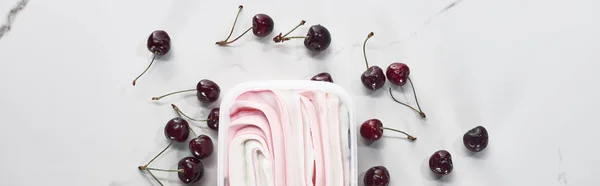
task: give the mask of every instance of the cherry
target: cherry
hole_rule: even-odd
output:
[[[406,84],[410,71],[409,67],[406,64],[402,63],[396,62],[389,65],[386,71],[386,75],[388,80],[393,84],[398,86],[402,86]]]
[[[219,119],[220,109],[218,108],[213,108],[209,113],[208,117],[207,118],[208,121],[207,122],[208,127],[216,131],[218,131],[219,123]]]
[[[390,180],[390,176],[389,172],[386,167],[382,166],[375,166],[370,168],[369,168],[365,174],[364,179],[363,181],[365,186],[386,186],[389,184]]]
[[[299,27],[305,24],[305,20],[302,20],[299,25],[294,28],[284,35],[280,34],[273,38],[273,41],[276,43],[283,42],[288,40],[293,39],[303,38],[305,47],[311,51],[316,51],[318,52],[326,50],[330,46],[331,40],[331,35],[327,28],[321,25],[314,25],[310,27],[306,36],[294,36],[286,37],[288,35]]]
[[[425,114],[420,107],[414,86],[409,76],[410,72],[410,71],[409,67],[405,64],[396,62],[389,65],[386,71],[386,75],[389,81],[393,84],[398,86],[402,86],[406,84],[407,80],[410,83],[413,93],[418,109],[418,110],[411,106],[405,103],[401,102],[394,97],[391,91],[391,86],[389,90],[391,96],[394,101],[405,106],[410,108],[416,112],[419,113],[422,118],[426,118]]]
[[[191,89],[173,92],[157,97],[153,97],[152,100],[159,100],[167,96],[180,93],[193,91],[197,91],[197,97],[200,102],[205,103],[212,103],[218,100],[220,93],[220,87],[214,82],[210,80],[206,79],[203,79],[198,82],[196,89]]]
[[[144,74],[145,74],[150,67],[158,56],[162,56],[167,54],[170,50],[171,46],[171,40],[169,35],[163,30],[157,30],[153,32],[152,32],[148,38],[147,42],[147,46],[148,50],[154,54],[152,59],[150,63],[144,71],[134,79],[132,83],[134,87],[136,85],[136,81]]]
[[[447,175],[451,173],[453,169],[453,165],[451,155],[448,151],[444,150],[440,150],[431,155],[431,156],[429,160],[429,166],[432,172],[433,172],[439,175]]]
[[[407,136],[408,140],[413,141],[417,139],[417,138],[412,136],[405,132],[395,129],[383,127],[383,126],[382,122],[378,119],[369,119],[361,124],[360,131],[361,136],[366,140],[375,141],[379,140],[382,136],[384,128],[386,130],[390,130],[404,134]]]
[[[227,38],[224,40],[216,42],[215,44],[222,46],[227,45],[236,41],[244,35],[251,30],[252,30],[254,35],[258,37],[264,37],[268,35],[273,31],[274,27],[274,23],[273,19],[269,16],[265,14],[257,14],[253,16],[252,23],[252,27],[251,27],[244,32],[239,36],[231,41],[228,41],[230,38],[234,30],[238,18],[240,13],[244,6],[240,5],[239,5],[237,14],[234,23],[230,32]]]
[[[200,159],[193,157],[186,157],[182,159],[181,159],[178,164],[178,169],[184,171],[179,171],[178,174],[179,179],[184,183],[194,183],[200,180],[202,177],[204,173],[204,168],[203,164]]]
[[[374,91],[379,89],[382,88],[385,83],[385,76],[382,70],[379,66],[369,66],[368,61],[366,56],[366,52],[365,48],[367,41],[375,34],[372,32],[370,32],[365,40],[363,44],[363,53],[367,70],[361,75],[361,81],[364,86],[365,87],[370,90]]]
[[[333,80],[330,74],[326,72],[322,72],[324,73],[320,73],[316,75],[311,78],[312,81],[322,81],[329,82],[333,83]]]
[[[178,117],[172,118],[174,119],[169,120],[164,129],[164,133],[167,139],[172,140],[179,142],[183,142],[187,139],[189,135],[190,129],[188,122],[183,119],[184,118]]]
[[[193,139],[189,142],[189,146],[188,146],[193,156],[200,159],[203,159],[209,156],[213,153],[214,148],[213,143],[210,137],[205,135],[199,135],[198,137]]]
[[[307,37],[304,41],[304,44],[306,48],[312,51],[319,51],[317,52],[323,51],[328,48],[331,42],[331,35],[327,28],[321,25],[314,25],[309,28],[308,34],[307,32]]]
[[[464,134],[463,138],[463,142],[466,148],[471,151],[474,152],[479,152],[483,150],[487,147],[489,139],[488,133],[486,129],[482,126],[478,126],[476,127],[471,129]]]
[[[190,117],[180,110],[176,105],[172,104],[171,105],[173,108],[178,114],[183,116],[189,119],[194,121],[207,122],[207,126],[212,129],[216,131],[218,131],[219,119],[220,110],[219,108],[215,108],[211,109],[208,115],[207,119],[203,120],[197,119]]]

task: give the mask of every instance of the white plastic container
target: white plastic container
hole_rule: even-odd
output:
[[[350,155],[349,162],[350,166],[348,171],[349,175],[349,186],[357,186],[357,179],[358,175],[357,164],[357,131],[355,115],[355,106],[349,93],[337,84],[326,82],[303,80],[274,80],[272,81],[259,81],[242,83],[235,86],[223,97],[220,107],[220,111],[218,150],[218,182],[218,186],[225,186],[226,181],[225,174],[225,163],[227,156],[226,135],[227,137],[230,120],[230,116],[229,109],[239,95],[245,92],[255,90],[272,90],[276,91],[287,90],[315,90],[322,91],[334,94],[338,96],[341,103],[345,104],[348,110],[349,122],[348,126],[350,131],[349,138],[349,151]]]

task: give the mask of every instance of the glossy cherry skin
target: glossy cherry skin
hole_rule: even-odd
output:
[[[274,23],[273,19],[269,16],[265,14],[257,14],[253,17],[252,22],[253,26],[252,28],[253,34],[257,36],[258,37],[264,37],[268,35],[273,31],[274,27]]]
[[[432,172],[433,172],[439,175],[447,175],[451,173],[453,169],[453,165],[451,155],[448,151],[444,150],[440,150],[431,155],[431,156],[429,160],[429,166]]]
[[[218,131],[219,124],[219,120],[220,108],[213,108],[209,113],[209,114],[207,118],[207,124],[209,128],[213,130]]]
[[[218,100],[218,99],[220,95],[220,87],[214,82],[210,80],[206,79],[202,79],[197,85],[196,89],[197,91],[197,97],[200,102],[205,103],[212,103]]]
[[[405,64],[396,62],[389,65],[386,71],[386,75],[388,80],[393,84],[398,86],[402,86],[406,84],[410,71],[409,67]]]
[[[203,159],[209,156],[213,153],[214,149],[213,143],[210,137],[205,135],[201,135],[196,138],[195,138],[190,141],[188,146],[193,156],[199,159]]]
[[[377,119],[369,119],[361,124],[360,131],[361,136],[365,139],[373,141],[379,140],[382,136],[383,132],[383,125],[381,121]]]
[[[169,35],[165,31],[161,30],[157,30],[153,32],[152,32],[148,38],[147,45],[148,50],[153,53],[157,55],[163,55],[167,54],[170,50],[171,46],[171,40]]]
[[[331,37],[330,33],[327,28],[324,27],[320,25],[314,25],[309,28],[307,35],[309,37],[305,39],[304,42],[305,47],[311,51],[323,51],[328,48],[331,42]]]
[[[389,172],[386,167],[382,166],[377,166],[369,168],[365,174],[364,179],[363,181],[365,186],[388,186],[388,185],[390,181],[390,176]]]
[[[489,139],[488,133],[486,129],[485,128],[481,126],[474,127],[476,128],[471,129],[464,134],[463,138],[463,142],[466,148],[471,151],[474,152],[479,152],[483,150],[487,147]]]
[[[364,86],[368,89],[374,91],[379,89],[382,88],[385,83],[385,76],[381,68],[377,66],[370,66],[361,76],[361,81]]]
[[[194,183],[200,180],[202,177],[204,173],[204,168],[203,164],[200,159],[198,159],[194,157],[185,157],[178,162],[178,170],[182,170],[183,168],[183,172],[178,172],[178,176],[180,180],[184,183],[188,184],[190,183]]]
[[[183,142],[188,139],[190,129],[189,126],[188,122],[183,119],[179,117],[172,118],[174,119],[169,120],[164,129],[164,133],[167,139],[173,140],[179,142]]]
[[[312,81],[322,81],[329,82],[333,83],[333,80],[330,74],[326,72],[322,72],[324,73],[320,73],[316,75],[311,78]]]

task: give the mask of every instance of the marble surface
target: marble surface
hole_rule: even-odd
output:
[[[405,130],[419,138],[415,143],[407,142],[398,134],[386,132],[385,138],[371,145],[359,141],[359,180],[370,166],[385,165],[391,173],[391,185],[464,186],[593,185],[600,141],[594,138],[598,132],[599,79],[600,51],[599,1],[591,0],[560,1],[556,0],[464,0],[442,13],[452,0],[352,1],[330,0],[281,1],[117,0],[89,1],[61,0],[48,1],[32,0],[15,20],[13,29],[0,40],[0,82],[1,86],[0,165],[3,185],[90,185],[107,186],[158,185],[149,175],[139,172],[136,167],[145,163],[167,144],[162,131],[165,123],[175,115],[169,104],[173,103],[194,117],[203,117],[217,104],[202,106],[192,94],[176,96],[153,103],[150,98],[170,91],[193,88],[200,79],[207,78],[218,82],[224,93],[236,84],[250,80],[308,79],[314,74],[325,71],[331,73],[336,83],[351,92],[358,107],[358,121],[380,118],[385,126]],[[361,45],[367,33],[376,32],[366,47],[370,63],[384,68],[395,61],[408,63],[422,107],[429,117],[423,121],[412,111],[391,101],[386,90],[390,83],[377,92],[368,92],[361,85],[359,76],[365,69]],[[293,28],[301,19],[308,22],[296,32],[303,35],[311,24],[322,24],[330,30],[333,42],[328,50],[317,55],[307,52],[300,40],[275,45],[270,39],[276,34]],[[271,37],[260,39],[250,35],[227,47],[218,47],[213,44],[227,36],[239,4],[245,5],[235,35],[250,27],[250,18],[257,13],[268,13],[275,21],[275,30]],[[145,46],[146,38],[154,29],[164,29],[171,35],[173,47],[169,55],[161,59],[132,88],[131,81],[148,63],[151,57]],[[432,178],[425,163],[431,153],[444,148],[453,154],[455,167],[452,175],[439,179]],[[460,139],[465,131],[477,125],[484,125],[490,133],[490,144],[484,152],[474,155],[466,153]],[[184,145],[176,145],[154,163],[155,167],[174,168],[179,159],[190,154]],[[215,185],[217,164],[214,156],[205,161],[206,175],[198,185]],[[155,173],[167,185],[180,185],[175,174]],[[397,90],[400,98],[414,104],[411,89]],[[0,6],[2,17],[16,1],[2,0]],[[216,133],[206,130],[207,135],[217,138]]]

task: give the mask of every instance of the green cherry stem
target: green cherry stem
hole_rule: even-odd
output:
[[[143,72],[134,79],[132,83],[134,87],[136,85],[136,81],[143,75],[145,74],[152,65],[158,55],[157,53],[154,53],[153,57],[150,63]]]
[[[154,171],[167,172],[184,172],[184,170],[183,169],[173,170],[160,169],[156,168],[145,167],[144,170]]]
[[[189,90],[184,90],[173,92],[157,97],[152,97],[152,100],[159,100],[163,98],[171,95],[185,92],[196,91],[196,89],[187,89]]]
[[[224,40],[222,41],[228,41],[230,37],[231,37],[233,32],[239,16],[243,7],[242,5],[239,5],[238,10],[238,12],[234,21],[233,25],[229,34],[227,38]]]
[[[161,185],[162,186],[164,186],[160,180],[149,170],[145,170]]]
[[[417,138],[403,131],[395,129],[384,127],[381,128],[381,129],[394,131],[397,132],[401,133],[407,136],[408,140],[413,141],[415,141]]]
[[[171,105],[175,111],[179,114],[180,114],[189,119],[194,121],[205,122],[209,120],[205,120],[195,119],[190,117],[184,113],[179,109],[179,107],[174,104],[171,104]]]
[[[248,28],[245,32],[244,32],[236,38],[234,40],[230,41],[221,41],[214,43],[221,46],[222,46],[230,44],[236,41],[246,34],[248,32],[251,30],[252,30],[253,27]]]
[[[411,86],[416,103],[419,110],[419,113],[423,119],[424,118],[426,117],[419,104],[416,92],[411,79],[412,78],[408,77],[406,78],[408,79]]]
[[[393,100],[398,103],[403,105],[413,110],[418,113],[419,113],[422,118],[426,118],[425,112],[424,114],[422,111],[418,110],[411,106],[396,99],[393,94],[392,91],[392,87],[389,88],[389,93]]]
[[[139,166],[138,169],[143,170],[144,170],[158,157],[168,149],[173,143],[172,139],[169,144],[160,152],[146,164],[142,166]]]
[[[296,36],[286,37],[298,28],[306,23],[305,19],[304,21],[303,19],[298,25],[284,35],[281,34],[281,33],[274,38],[273,39],[274,42],[277,43],[285,41],[292,39],[306,38],[310,38],[307,36]]]
[[[366,54],[366,44],[369,39],[373,36],[374,36],[374,33],[372,32],[370,32],[365,40],[363,44],[363,53],[364,57],[367,70],[369,69],[369,66]]]

